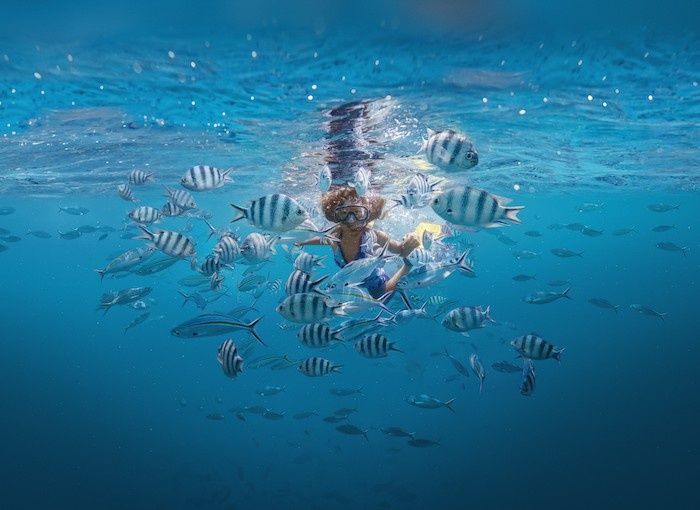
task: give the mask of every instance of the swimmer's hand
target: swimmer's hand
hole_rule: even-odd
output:
[[[415,249],[420,246],[420,241],[417,235],[414,232],[407,234],[403,237],[401,244],[399,255],[405,258]]]

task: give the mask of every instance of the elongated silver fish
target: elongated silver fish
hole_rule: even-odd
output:
[[[243,370],[243,358],[239,355],[235,344],[231,339],[227,339],[218,347],[217,359],[220,364],[225,375],[230,378],[236,378]]]
[[[343,365],[334,365],[330,360],[319,357],[312,357],[302,361],[298,367],[298,370],[309,377],[317,377],[327,375],[333,372],[340,372]]]
[[[234,182],[229,175],[233,169],[232,167],[226,170],[206,165],[198,165],[190,168],[181,178],[179,182],[185,188],[191,191],[206,191],[222,187],[226,182]]]
[[[427,139],[424,139],[421,149],[425,151],[427,160],[432,164],[447,170],[463,170],[472,168],[477,165],[479,160],[477,152],[473,144],[465,135],[452,130],[434,131],[428,128],[427,131]]]
[[[405,400],[411,405],[425,409],[435,409],[445,407],[454,413],[454,409],[450,406],[454,400],[454,398],[447,401],[443,401],[437,398],[424,394],[419,394],[415,395],[411,395]]]
[[[290,230],[300,225],[308,218],[308,214],[301,204],[289,196],[282,194],[271,194],[252,201],[247,208],[241,207],[234,204],[230,204],[235,210],[237,214],[231,221],[234,222],[244,218],[248,220],[251,224],[261,229],[279,232]]]
[[[473,353],[469,355],[469,362],[471,367],[475,374],[478,378],[480,382],[479,391],[481,394],[483,386],[483,382],[485,378],[485,371],[482,363],[481,362],[480,358],[477,354]]]
[[[542,360],[552,358],[561,361],[561,354],[564,349],[558,349],[552,344],[548,342],[541,337],[534,333],[521,336],[514,339],[510,343],[519,354],[524,358],[536,360]]]
[[[261,344],[266,345],[255,331],[255,327],[262,318],[261,316],[249,323],[244,323],[228,315],[217,313],[205,313],[183,322],[171,330],[171,335],[184,338],[193,338],[222,335],[237,330],[245,330],[251,333]]]
[[[410,272],[399,279],[395,287],[401,290],[405,290],[423,288],[433,285],[447,278],[458,268],[471,273],[473,270],[466,262],[468,254],[470,250],[465,250],[457,260],[426,263],[417,267],[412,268]]]
[[[521,223],[516,214],[525,206],[517,206],[507,207],[508,199],[490,193],[486,191],[468,186],[450,188],[434,196],[431,201],[431,207],[433,211],[448,222],[461,226],[491,228],[503,226],[509,221],[515,223]]]
[[[156,249],[154,246],[142,246],[127,251],[118,256],[114,259],[103,269],[99,270],[95,270],[100,276],[102,280],[106,274],[115,273],[128,270],[141,263],[152,255]]]
[[[111,291],[104,294],[98,307],[104,309],[105,315],[112,306],[129,304],[134,302],[149,294],[153,289],[150,287],[133,287],[117,291]]]
[[[658,317],[663,320],[667,314],[666,312],[662,313],[655,310],[645,305],[641,304],[633,304],[629,306],[633,310],[638,312],[638,313],[650,316]]]
[[[466,377],[470,376],[468,371],[464,365],[455,357],[449,353],[445,346],[444,351],[445,355],[451,362],[453,366],[457,371],[460,374]]]
[[[172,257],[183,258],[188,258],[196,255],[194,242],[182,234],[177,232],[155,228],[152,232],[142,225],[137,225],[144,234],[134,237],[134,239],[143,239],[151,241],[157,249]]]
[[[527,295],[523,298],[523,302],[531,304],[547,304],[562,298],[572,299],[568,294],[570,287],[567,287],[564,291],[560,293],[551,291],[538,291]]]
[[[336,427],[336,430],[342,433],[349,435],[362,435],[368,440],[367,434],[368,430],[363,430],[355,425],[349,424],[343,424]]]

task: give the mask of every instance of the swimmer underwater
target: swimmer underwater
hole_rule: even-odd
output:
[[[336,264],[341,268],[352,261],[372,256],[370,243],[373,235],[376,236],[376,243],[380,246],[385,246],[388,241],[387,250],[404,258],[404,265],[391,277],[381,268],[376,269],[369,277],[364,280],[363,285],[374,298],[378,298],[389,292],[393,292],[399,279],[410,271],[411,265],[406,258],[421,243],[415,233],[406,234],[401,241],[392,240],[385,232],[375,229],[371,226],[374,221],[383,217],[383,210],[386,200],[379,195],[359,196],[352,186],[334,187],[322,195],[321,206],[326,219],[337,224],[332,234],[339,240],[330,242]],[[329,244],[317,236],[308,240],[297,243],[298,246]]]

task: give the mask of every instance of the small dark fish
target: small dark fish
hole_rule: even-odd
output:
[[[383,433],[389,436],[396,437],[409,437],[412,439],[414,438],[414,434],[406,431],[399,427],[385,427],[378,429]]]
[[[541,254],[541,252],[535,252],[527,250],[520,250],[522,251],[513,252],[513,256],[518,259],[521,260],[526,259],[533,259],[539,257]]]
[[[211,413],[206,415],[206,418],[213,421],[220,421],[225,419],[225,417],[223,414],[217,413]]]
[[[531,304],[547,304],[562,298],[572,299],[568,294],[570,287],[567,287],[564,291],[560,293],[547,291],[539,291],[526,295],[522,300],[523,302]]]
[[[368,441],[367,430],[363,430],[358,427],[354,425],[348,424],[344,424],[336,427],[336,430],[342,433],[350,435],[363,435]]]
[[[80,207],[70,206],[68,207],[59,207],[59,212],[64,212],[68,214],[80,216],[87,214],[90,211],[86,208],[84,207]]]
[[[514,246],[518,244],[517,241],[516,241],[509,237],[503,234],[502,234],[497,237],[497,238],[500,242],[508,246]]]
[[[564,227],[569,230],[575,231],[579,231],[583,230],[586,226],[584,224],[578,223],[571,223],[569,224],[565,224]]]
[[[547,228],[551,230],[559,230],[565,227],[565,225],[561,224],[549,224]]]
[[[679,209],[680,204],[674,206],[674,205],[663,203],[654,203],[648,205],[648,209],[654,212],[667,212],[675,209]]]
[[[304,411],[297,413],[292,417],[295,419],[306,419],[312,416],[318,415],[319,414],[315,411]]]
[[[519,373],[523,370],[518,366],[508,361],[502,361],[498,362],[492,364],[491,367],[496,371],[503,373]]]
[[[658,317],[664,320],[664,318],[667,314],[666,312],[662,313],[656,311],[645,305],[639,304],[633,304],[629,306],[633,310],[637,311],[638,313],[650,316]]]
[[[264,414],[267,410],[266,408],[262,406],[257,405],[255,406],[248,406],[244,407],[244,411],[252,413],[261,415]]]
[[[615,305],[611,304],[608,300],[601,298],[589,298],[589,303],[600,308],[610,309],[614,310],[617,315],[618,309],[621,305]]]
[[[603,206],[603,203],[587,203],[589,202],[581,204],[575,208],[579,212],[589,212],[594,211],[598,209]]]
[[[440,445],[439,440],[434,440],[422,438],[414,438],[406,442],[407,444],[413,447],[419,448],[435,446]]]
[[[591,237],[597,237],[603,234],[603,230],[598,230],[585,226],[581,231],[582,234]]]
[[[658,225],[651,230],[654,232],[666,232],[675,228],[676,228],[675,225]]]
[[[333,387],[328,390],[332,395],[339,396],[349,396],[357,394],[364,395],[361,387],[354,388],[340,387]]]
[[[63,239],[69,240],[73,240],[78,238],[82,235],[80,231],[76,230],[71,230],[69,231],[64,233],[64,232],[59,231],[59,236]]]
[[[52,237],[53,236],[49,233],[44,231],[39,230],[37,231],[28,230],[27,235],[32,235],[38,238],[44,239],[48,239]]]
[[[530,230],[532,231],[526,231],[524,234],[530,237],[542,237],[542,233],[539,233],[541,232],[534,230]]]
[[[97,227],[90,225],[83,225],[79,227],[78,226],[77,230],[84,234],[89,234],[98,231],[98,227]]]
[[[13,243],[21,241],[22,239],[21,237],[14,235],[7,235],[0,237],[0,238],[6,242],[11,242]]]
[[[263,417],[269,420],[277,421],[283,419],[285,413],[279,413],[274,411],[270,409],[268,409],[263,413]]]
[[[549,251],[555,256],[563,258],[577,257],[582,257],[583,252],[576,252],[572,250],[565,248],[554,248]]]
[[[659,249],[666,251],[681,251],[685,257],[687,248],[688,247],[681,247],[676,244],[672,242],[658,242],[655,246]]]
[[[617,236],[621,236],[630,234],[631,233],[636,232],[636,229],[633,227],[629,228],[623,228],[617,229],[613,231],[613,235]]]
[[[328,416],[323,418],[323,421],[327,423],[338,423],[343,421],[347,419],[347,416]]]
[[[531,275],[523,274],[519,274],[512,277],[512,280],[520,282],[522,282],[535,279],[535,276]]]
[[[14,207],[5,206],[1,207],[0,208],[0,215],[8,215],[12,214],[17,211],[16,210]]]

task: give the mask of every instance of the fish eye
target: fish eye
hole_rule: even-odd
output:
[[[466,158],[467,159],[472,159],[473,155],[472,153],[467,153]]]
[[[452,211],[452,209],[447,209],[446,212],[448,214],[452,214],[453,209]]]

